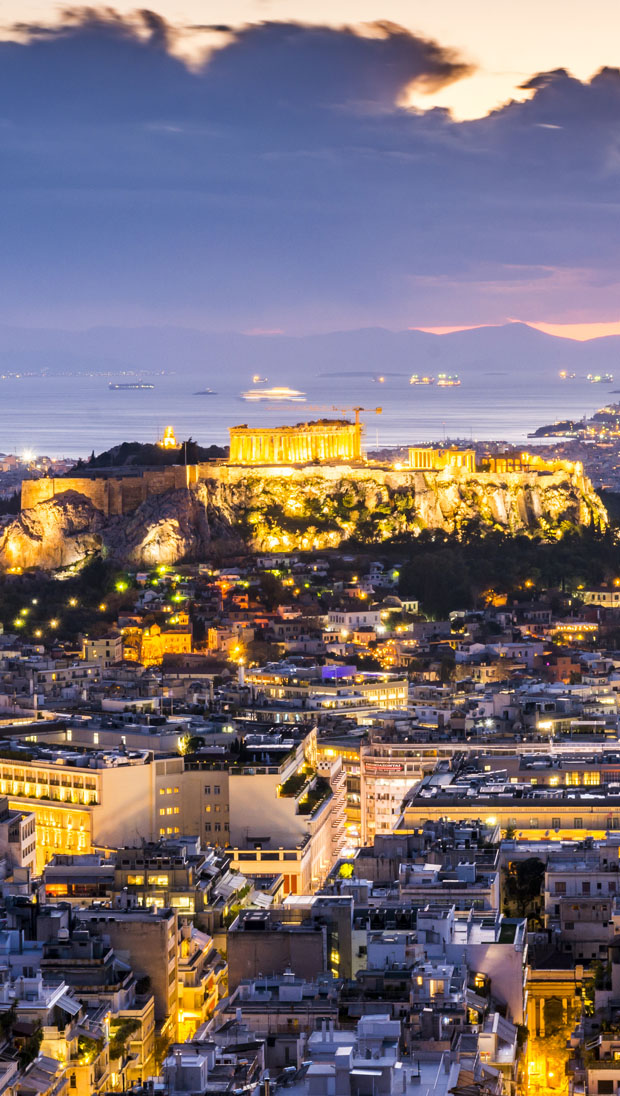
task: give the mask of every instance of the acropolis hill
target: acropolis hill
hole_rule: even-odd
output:
[[[214,545],[246,546],[263,552],[334,548],[350,539],[374,544],[395,537],[415,537],[422,529],[438,529],[457,534],[466,527],[555,537],[574,525],[606,525],[606,511],[579,464],[564,462],[547,463],[526,453],[482,460],[478,469],[474,450],[411,448],[406,463],[389,465],[365,460],[362,449],[361,423],[344,420],[323,420],[276,428],[232,427],[229,460],[184,465],[179,447],[179,463],[167,467],[109,470],[57,479],[47,478],[23,482],[21,514],[0,531],[0,568],[65,567],[99,551],[128,562],[150,565],[203,556]],[[161,443],[167,448],[177,447],[171,429]]]

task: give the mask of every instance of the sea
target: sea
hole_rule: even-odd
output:
[[[227,444],[229,426],[244,424],[257,426],[290,425],[316,418],[353,417],[353,406],[364,408],[360,416],[365,425],[365,446],[372,449],[451,439],[465,441],[504,440],[515,445],[533,444],[527,435],[541,425],[564,419],[578,419],[617,399],[612,383],[590,384],[583,377],[570,380],[545,377],[531,385],[508,373],[483,373],[462,379],[460,387],[410,385],[408,375],[386,375],[383,382],[367,374],[312,376],[303,381],[304,402],[248,402],[240,394],[252,386],[252,380],[222,375],[199,382],[178,372],[143,378],[154,388],[115,390],[108,385],[128,378],[94,375],[6,377],[0,381],[0,453],[31,453],[53,457],[88,457],[93,450],[97,453],[123,441],[154,442],[171,424],[179,440],[193,439],[203,446]],[[214,395],[196,394],[205,385],[213,388]]]

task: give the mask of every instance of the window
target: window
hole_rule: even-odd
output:
[[[555,888],[554,893],[557,895],[566,895],[566,881],[557,881],[555,884]]]
[[[553,829],[559,830],[561,827],[561,819],[558,817],[554,817],[551,821],[551,825]]]
[[[215,795],[219,795],[221,789],[219,785],[214,785],[213,788],[213,794]]]
[[[585,879],[582,883],[582,895],[589,895],[591,891],[591,886],[590,881],[585,881]]]
[[[207,832],[211,832],[211,823],[205,823],[205,831]]]
[[[209,786],[204,786],[204,791],[205,795],[210,795],[211,793],[211,787]]]
[[[168,874],[148,874],[148,884],[158,886],[168,886]]]
[[[612,1096],[615,1092],[615,1080],[612,1079],[598,1080],[598,1092],[599,1096]]]
[[[215,822],[214,827],[215,832],[220,832],[221,830],[221,825],[220,823],[216,823]]]
[[[127,879],[127,885],[144,885],[144,875],[134,874],[128,874]]]
[[[582,829],[583,827],[583,819],[575,816],[574,821],[574,828],[577,829]]]
[[[204,807],[206,813],[210,813],[211,811],[211,805],[206,805],[205,808]]]

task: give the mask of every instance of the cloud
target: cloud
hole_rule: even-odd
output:
[[[231,31],[226,27],[176,28],[149,10],[124,18],[111,11],[86,8],[68,12],[59,28],[21,27],[23,41],[0,43],[0,140],[4,270],[0,287],[3,319],[38,317],[165,320],[238,330],[311,329],[374,323],[397,326],[497,322],[526,304],[532,319],[566,319],[573,308],[608,309],[620,274],[617,250],[620,72],[606,68],[585,83],[561,69],[528,80],[529,101],[509,104],[478,121],[457,123],[443,110],[405,109],[409,89],[433,89],[466,77],[472,67],[452,50],[385,22],[340,29],[266,22]],[[205,64],[188,67],[175,53],[181,41],[206,32],[224,36]]]

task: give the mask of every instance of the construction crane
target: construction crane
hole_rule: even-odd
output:
[[[358,406],[351,408],[355,415],[355,424],[359,426],[359,416],[361,412],[369,413],[382,414],[382,407],[376,407],[371,409]]]
[[[360,413],[371,413],[382,414],[382,407],[368,408],[359,406],[342,408],[334,405],[329,406],[325,405],[309,405],[306,410],[317,412],[325,412],[329,411],[338,413],[345,416],[353,413],[355,417],[355,425],[360,426],[360,421],[359,417]]]

